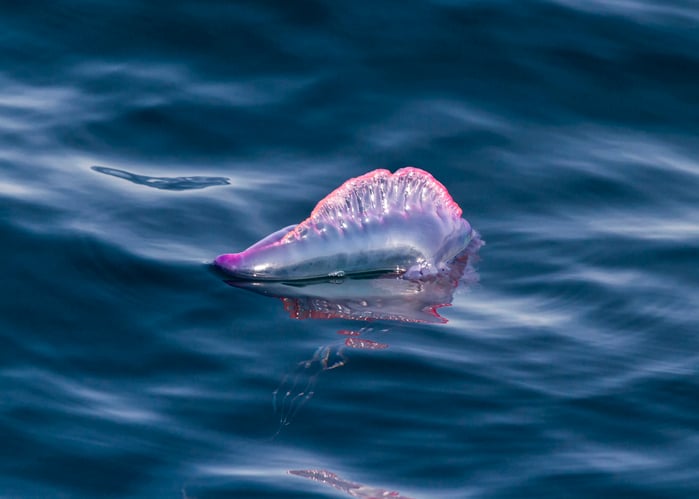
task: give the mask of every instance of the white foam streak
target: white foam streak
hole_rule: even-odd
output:
[[[456,326],[469,330],[479,328],[479,324],[489,324],[489,329],[494,324],[504,327],[515,326],[537,328],[551,328],[565,324],[569,321],[569,316],[565,313],[554,311],[545,300],[534,298],[509,298],[499,295],[493,295],[483,288],[479,288],[477,293],[470,294],[462,301],[457,302],[455,306],[460,312],[459,317],[450,320],[452,326]]]
[[[37,369],[29,368],[20,370],[6,370],[1,374],[6,378],[14,378],[32,381],[38,389],[45,390],[49,389],[54,394],[54,399],[63,401],[55,403],[60,410],[79,416],[88,416],[129,424],[146,424],[161,423],[165,420],[157,413],[144,408],[143,400],[136,400],[132,397],[103,390],[91,385]],[[55,394],[62,394],[56,398]]]

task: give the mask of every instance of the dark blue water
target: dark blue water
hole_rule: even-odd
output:
[[[694,497],[699,491],[699,7],[690,0],[342,2],[73,2],[5,2],[0,9],[0,346],[0,494],[4,497],[376,497],[394,491],[411,498],[524,497]],[[208,264],[220,253],[240,251],[269,232],[304,219],[320,199],[346,179],[379,167],[394,170],[409,164],[428,170],[445,185],[485,241],[472,280],[456,289],[451,306],[439,309],[447,324],[292,319],[280,300],[226,285]],[[366,348],[342,347],[358,331]]]

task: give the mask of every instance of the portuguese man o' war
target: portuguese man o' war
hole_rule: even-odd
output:
[[[214,263],[225,272],[238,279],[260,281],[288,281],[380,272],[388,272],[400,274],[409,279],[417,279],[446,271],[449,263],[469,246],[479,236],[462,216],[462,210],[449,194],[445,187],[426,171],[411,166],[397,170],[394,174],[382,168],[348,180],[318,203],[308,219],[296,225],[287,227],[271,234],[240,253],[219,255]]]

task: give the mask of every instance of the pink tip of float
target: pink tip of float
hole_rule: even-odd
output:
[[[237,269],[239,265],[242,258],[238,252],[233,254],[223,254],[217,257],[214,261],[215,265],[225,270],[229,271],[233,271]]]

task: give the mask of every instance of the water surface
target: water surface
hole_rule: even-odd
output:
[[[0,303],[0,489],[6,497],[347,497],[360,487],[415,498],[523,497],[691,497],[699,491],[699,317],[699,196],[699,91],[699,9],[692,1],[432,1],[365,5],[333,2],[171,2],[167,8],[135,2],[28,2],[0,8],[0,226],[3,291]],[[445,185],[487,243],[474,266],[479,280],[456,289],[451,306],[438,309],[448,323],[293,319],[278,299],[227,286],[209,267],[215,255],[242,250],[270,232],[306,218],[317,201],[348,178],[376,168],[396,169],[408,165],[428,170]]]

